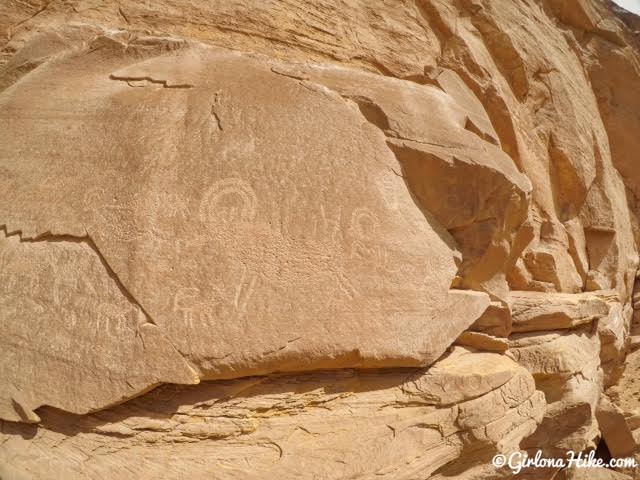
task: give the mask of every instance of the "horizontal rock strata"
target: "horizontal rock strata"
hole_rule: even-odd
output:
[[[292,478],[303,476],[330,478],[390,476],[402,479],[452,469],[452,461],[462,467],[487,460],[497,452],[512,452],[523,437],[534,431],[543,414],[545,401],[528,371],[502,355],[457,349],[426,371],[413,369],[370,372],[342,371],[338,373],[324,372],[302,375],[281,375],[205,383],[194,387],[163,387],[120,406],[85,416],[74,416],[51,409],[42,410],[41,426],[25,429],[9,422],[2,423],[4,468],[0,471],[9,478],[27,467],[32,475],[45,477],[51,471],[64,472],[65,478],[112,478],[121,474],[123,465],[128,465],[127,474],[140,478],[184,479],[185,468],[194,456],[200,459],[198,471],[188,473],[195,478]],[[59,458],[31,464],[31,455],[47,456],[53,448]],[[374,459],[363,453],[377,451]],[[28,438],[38,430],[37,440]],[[24,456],[27,443],[31,452]]]

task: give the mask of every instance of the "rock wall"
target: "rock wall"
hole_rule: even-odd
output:
[[[0,5],[0,356],[0,479],[99,479],[156,478],[177,479],[510,478],[515,475],[490,463],[496,453],[543,451],[546,456],[598,449],[614,456],[635,455],[640,437],[640,282],[637,278],[640,200],[640,19],[602,0],[225,1],[9,0]],[[517,478],[582,478],[584,471],[524,470]],[[634,478],[638,471],[591,470],[589,478]]]

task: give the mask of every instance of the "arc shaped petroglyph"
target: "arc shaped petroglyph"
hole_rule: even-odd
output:
[[[377,230],[380,226],[380,221],[377,215],[369,209],[365,207],[360,207],[353,210],[351,217],[351,227],[355,236],[360,239],[371,238],[375,236]]]
[[[237,221],[243,221],[248,222],[253,221],[256,217],[258,205],[256,193],[249,183],[239,178],[226,178],[213,183],[205,193],[201,202],[199,210],[199,218],[205,223],[211,223],[227,225],[231,224]]]

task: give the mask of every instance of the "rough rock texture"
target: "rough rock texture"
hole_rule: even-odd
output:
[[[187,470],[191,478],[370,478],[380,475],[401,478],[429,475],[463,456],[467,462],[489,459],[495,451],[507,452],[515,449],[522,438],[535,430],[544,410],[544,397],[527,371],[501,355],[457,349],[431,369],[368,373],[346,370],[339,373],[319,373],[290,376],[255,377],[202,384],[196,387],[162,387],[145,396],[109,410],[69,420],[68,416],[48,409],[44,411],[40,429],[34,426],[25,431],[16,424],[5,424],[5,435],[11,438],[3,447],[7,461],[4,473],[10,477],[27,465],[32,475],[46,477],[48,472],[55,471],[65,478],[115,478],[126,464],[128,476],[181,479]],[[31,435],[40,430],[37,450],[25,456],[24,448],[31,441],[16,434],[20,431]],[[184,469],[195,457],[200,460],[197,472]],[[58,460],[47,457],[52,448],[57,451]],[[40,457],[42,461],[30,462],[31,455]],[[144,455],[145,462],[136,461]]]
[[[91,245],[114,281],[126,291],[131,305],[143,311],[144,321],[155,324],[173,346],[193,368],[202,379],[228,378],[273,372],[338,367],[420,366],[431,364],[488,307],[487,293],[449,289],[457,270],[455,242],[436,220],[424,215],[395,171],[401,169],[377,128],[367,125],[360,112],[335,92],[317,83],[305,84],[279,72],[278,65],[235,52],[188,45],[164,55],[155,50],[167,42],[152,39],[150,52],[102,35],[85,47],[52,60],[21,80],[27,88],[8,88],[3,95],[6,140],[0,150],[10,181],[0,211],[8,238],[30,241],[83,241]],[[141,348],[144,338],[123,326],[118,313],[101,315],[102,304],[76,292],[87,311],[84,318],[88,328]],[[75,113],[63,122],[70,135],[82,135],[77,148],[68,153],[68,138],[51,129],[47,118],[65,107],[68,88],[87,94],[75,100]],[[35,328],[36,313],[20,306],[13,319],[22,331],[16,333],[18,350],[31,341],[26,332]],[[44,404],[83,414],[90,406],[68,408],[61,399],[49,400],[34,393],[21,407],[28,411]],[[31,282],[9,287],[10,303],[40,295]],[[37,170],[42,161],[39,150],[30,146],[19,163],[11,158],[36,140],[51,150],[46,169]],[[47,85],[50,104],[24,105]],[[54,276],[61,256],[75,253],[56,244],[60,252],[49,251]],[[52,187],[34,198],[34,169],[39,171],[37,182]],[[25,261],[11,251],[5,254],[8,270]],[[47,375],[78,383],[52,365]],[[42,383],[18,370],[13,375],[34,386]],[[69,166],[76,172],[63,185],[56,180]],[[105,354],[95,351],[84,360],[98,363]],[[105,391],[101,408],[116,400]],[[180,377],[183,383],[194,383],[193,375]],[[126,375],[119,376],[123,388],[128,387]],[[424,108],[430,108],[432,99],[426,96]],[[65,301],[53,296],[52,306]],[[42,200],[53,210],[40,208]],[[79,401],[87,394],[78,389]]]
[[[568,450],[638,456],[640,428],[640,282],[637,278],[640,204],[640,19],[603,0],[527,0],[259,1],[9,0],[0,3],[0,388],[0,479],[71,478],[310,478],[472,479],[509,478],[513,474],[490,464],[493,454],[541,450],[548,456],[563,456]],[[524,478],[634,478],[640,471],[603,469],[591,471],[549,469],[523,472]]]

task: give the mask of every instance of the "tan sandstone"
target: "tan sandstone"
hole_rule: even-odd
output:
[[[509,470],[491,465],[492,455],[523,451],[563,457],[568,450],[640,456],[636,443],[640,436],[640,280],[638,248],[640,241],[640,19],[605,0],[363,0],[263,1],[7,0],[0,3],[0,475],[3,480],[156,478],[489,480],[515,477]],[[526,470],[520,479],[637,478],[638,469]]]

